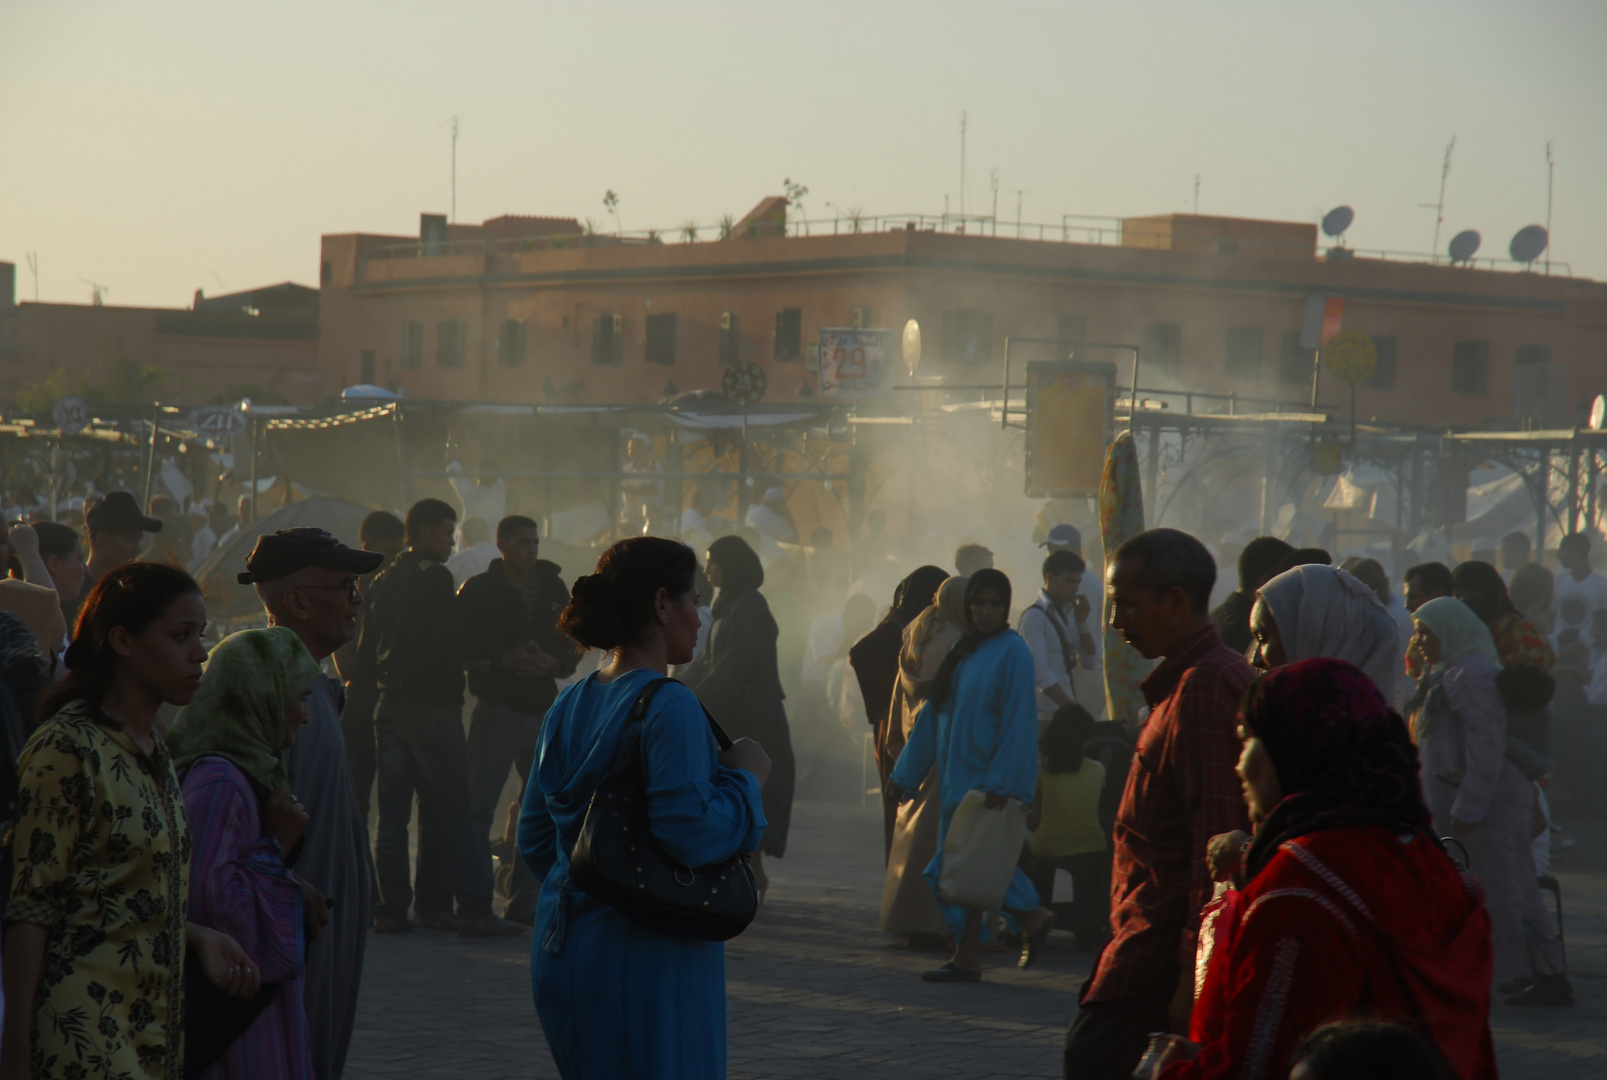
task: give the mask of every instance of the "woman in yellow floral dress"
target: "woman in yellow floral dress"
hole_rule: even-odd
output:
[[[176,1080],[183,1075],[183,968],[186,947],[194,948],[208,978],[229,994],[254,997],[259,983],[248,956],[228,936],[185,923],[190,838],[181,794],[165,744],[153,724],[161,703],[185,704],[195,695],[206,654],[200,640],[206,614],[196,583],[181,570],[155,564],[130,564],[109,573],[87,597],[66,662],[71,673],[40,707],[47,720],[33,733],[19,760],[20,798],[14,830],[14,870],[6,909],[4,1038],[0,1043],[0,1080]]]

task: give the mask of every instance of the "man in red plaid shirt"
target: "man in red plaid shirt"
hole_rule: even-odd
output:
[[[1081,1007],[1066,1035],[1064,1077],[1088,1080],[1130,1077],[1145,1049],[1148,1033],[1169,1030],[1186,1036],[1193,998],[1193,964],[1201,910],[1213,894],[1205,849],[1211,836],[1250,828],[1235,765],[1242,749],[1235,730],[1241,697],[1256,673],[1243,656],[1222,643],[1207,611],[1217,571],[1211,555],[1197,539],[1176,529],[1151,529],[1118,547],[1108,569],[1111,626],[1146,658],[1165,658],[1141,684],[1151,711],[1141,731],[1115,825],[1111,923],[1113,934],[1081,992]]]

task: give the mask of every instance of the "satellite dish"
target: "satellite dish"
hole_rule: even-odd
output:
[[[1338,237],[1346,231],[1354,220],[1354,212],[1351,207],[1342,205],[1330,211],[1323,219],[1321,224],[1322,232],[1331,237]]]
[[[1593,402],[1589,418],[1589,427],[1593,430],[1602,430],[1607,421],[1607,395],[1597,395]]]
[[[1546,229],[1538,225],[1532,225],[1519,230],[1513,237],[1509,246],[1509,253],[1513,261],[1528,263],[1539,257],[1546,249],[1549,239]]]
[[[921,361],[922,346],[920,329],[916,320],[909,319],[902,333],[901,346],[902,358],[910,376],[913,376]]]
[[[1465,262],[1471,259],[1479,248],[1481,241],[1481,235],[1475,230],[1464,230],[1453,237],[1449,244],[1448,251],[1450,257],[1453,262]]]

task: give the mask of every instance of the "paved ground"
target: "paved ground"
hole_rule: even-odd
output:
[[[815,802],[797,805],[789,858],[769,864],[773,890],[757,923],[728,949],[730,1075],[733,1079],[897,1075],[902,1079],[1059,1077],[1059,1042],[1089,958],[1069,951],[1070,936],[1055,934],[1055,949],[1038,970],[1021,974],[999,956],[981,986],[933,986],[915,977],[939,958],[898,948],[875,931],[881,868],[880,818],[877,810]],[[417,932],[403,938],[371,936],[358,1027],[346,1073],[353,1080],[467,1079],[508,1080],[555,1076],[531,1005],[528,980],[529,941],[474,943],[448,934]],[[1571,1009],[1530,1011],[1497,1005],[1493,1020],[1503,1076],[1523,1080],[1567,1080],[1607,1076],[1607,825],[1584,827],[1556,868],[1566,898],[1567,940],[1579,1002]]]

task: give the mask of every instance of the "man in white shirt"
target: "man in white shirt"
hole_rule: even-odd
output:
[[[489,526],[502,520],[507,514],[506,483],[500,475],[492,482],[490,477],[500,472],[500,465],[494,459],[486,459],[481,463],[478,474],[472,481],[466,477],[461,462],[457,460],[450,461],[446,467],[450,483],[458,497],[463,512],[459,520],[464,523],[473,518],[478,518]]]
[[[1590,564],[1590,540],[1588,534],[1574,533],[1561,538],[1558,549],[1558,558],[1563,568],[1555,573],[1555,602],[1560,610],[1564,600],[1577,595],[1584,601],[1588,614],[1607,607],[1607,579],[1592,570]]]
[[[1097,718],[1101,718],[1104,705],[1102,654],[1103,640],[1099,625],[1102,618],[1102,574],[1097,567],[1093,572],[1083,572],[1080,594],[1086,600],[1090,612],[1095,616],[1091,637],[1093,652],[1082,655],[1079,667],[1081,674],[1074,677],[1074,684],[1081,684],[1081,703]],[[1051,528],[1045,541],[1039,545],[1051,552],[1062,550],[1069,551],[1086,561],[1080,532],[1074,525],[1063,523]]]
[[[1532,542],[1526,533],[1514,531],[1505,535],[1500,542],[1498,558],[1504,580],[1509,586],[1516,570],[1532,561]]]
[[[1044,585],[1036,600],[1020,617],[1017,627],[1033,655],[1039,728],[1047,725],[1057,709],[1076,700],[1072,676],[1082,658],[1094,655],[1094,640],[1085,623],[1092,608],[1080,591],[1086,566],[1080,556],[1068,550],[1054,550],[1049,553],[1042,566]]]

